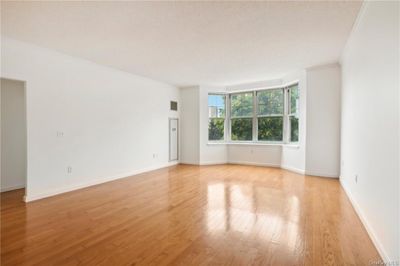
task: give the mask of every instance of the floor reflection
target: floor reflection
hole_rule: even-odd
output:
[[[208,204],[207,209],[207,227],[210,232],[223,231],[227,229],[226,198],[225,186],[221,183],[222,184],[213,184],[208,186],[207,191],[207,200]]]
[[[213,234],[231,232],[238,232],[245,236],[251,236],[261,241],[280,243],[284,242],[289,250],[294,250],[298,242],[303,240],[299,234],[300,210],[299,201],[298,197],[294,195],[290,197],[286,195],[282,195],[282,202],[268,202],[272,199],[266,196],[268,188],[258,188],[251,184],[228,184],[222,183],[217,183],[209,184],[207,188],[207,207],[206,220],[208,232]]]

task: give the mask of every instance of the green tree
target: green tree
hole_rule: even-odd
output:
[[[224,119],[218,118],[211,118],[209,121],[209,130],[208,128],[209,136],[209,140],[223,140],[224,138]]]
[[[282,141],[283,139],[283,117],[260,117],[262,118],[258,118],[258,140],[265,141]]]
[[[290,126],[291,130],[290,135],[290,141],[293,142],[297,142],[299,138],[299,119],[293,116],[291,116],[290,119]]]
[[[231,120],[231,139],[234,140],[252,140],[252,118],[236,118]]]

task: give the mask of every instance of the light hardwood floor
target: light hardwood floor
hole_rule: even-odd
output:
[[[40,200],[26,204],[21,201],[23,190],[1,193],[1,265],[220,265],[368,265],[370,261],[380,258],[338,181],[333,179],[304,176],[280,169],[237,165],[201,166],[178,165]]]

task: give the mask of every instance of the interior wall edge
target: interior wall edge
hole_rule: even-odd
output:
[[[352,194],[348,188],[346,187],[345,182],[342,181],[343,176],[340,176],[339,180],[341,185],[356,213],[363,225],[368,235],[376,248],[382,259],[386,262],[395,261],[390,259],[385,250],[384,247],[377,236],[377,235],[373,229],[373,227],[369,224],[367,219],[363,212],[363,211],[354,198]]]
[[[327,173],[311,171],[305,170],[305,175],[315,176],[331,178],[335,178],[337,179],[339,178],[339,174],[333,173]]]
[[[305,170],[303,169],[298,168],[287,165],[281,165],[280,168],[282,168],[282,169],[290,171],[298,174],[305,175]]]

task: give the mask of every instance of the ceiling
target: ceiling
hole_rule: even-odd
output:
[[[278,78],[292,71],[324,63],[330,63],[338,60],[360,8],[361,2],[322,1],[318,2],[304,1],[252,2],[130,2],[58,1],[60,2],[1,2],[1,26],[2,34],[18,40],[29,42],[98,63],[181,87],[202,84],[221,86]]]

